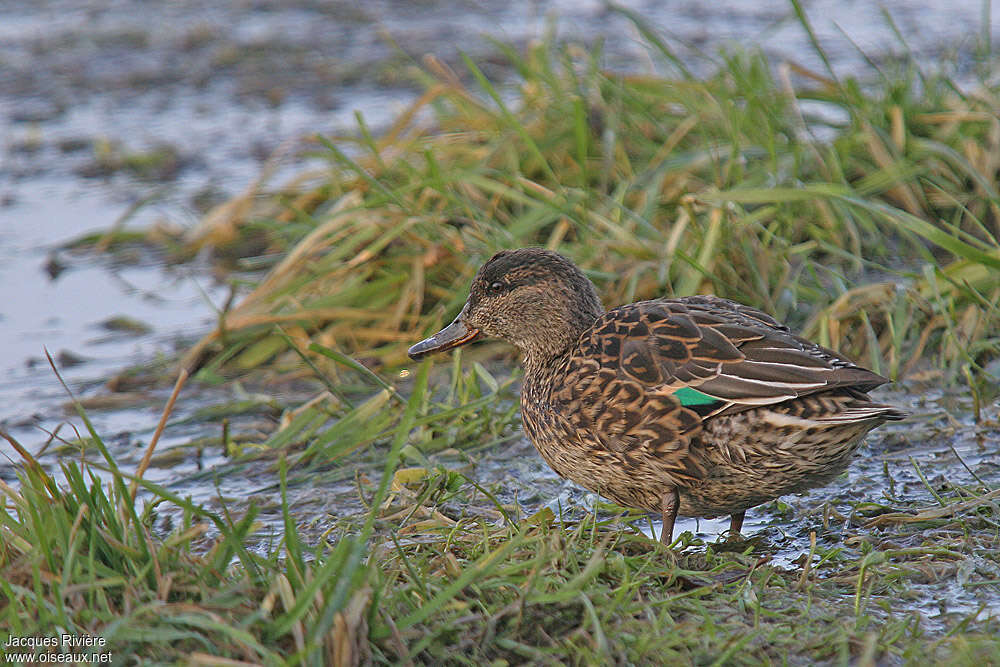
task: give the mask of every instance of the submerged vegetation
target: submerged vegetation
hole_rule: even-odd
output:
[[[328,163],[275,190],[260,182],[214,211],[183,240],[188,253],[207,245],[244,272],[266,270],[245,296],[219,314],[218,328],[187,353],[182,365],[204,384],[244,377],[310,382],[317,396],[287,409],[267,439],[249,441],[223,421],[219,443],[231,457],[203,477],[243,475],[251,464],[274,484],[278,535],[267,537],[258,507],[227,499],[209,509],[120,468],[96,431],[86,434],[100,461],[62,461],[59,485],[24,448],[20,487],[0,486],[0,636],[103,635],[117,656],[205,664],[431,663],[684,663],[711,664],[941,662],[977,665],[1000,657],[1000,468],[987,460],[968,464],[954,447],[959,430],[989,454],[1000,437],[995,401],[1000,354],[1000,87],[963,85],[908,64],[859,81],[768,62],[758,54],[727,55],[708,77],[691,76],[653,34],[649,44],[677,71],[670,77],[606,72],[582,47],[539,44],[522,53],[503,47],[516,80],[499,88],[470,60],[461,71],[429,58],[420,71],[427,92],[382,135],[374,137],[360,118],[357,137],[317,138],[314,155]],[[976,419],[952,419],[940,410],[886,436],[884,451],[896,454],[864,468],[865,475],[885,475],[886,491],[781,520],[795,510],[775,502],[771,527],[735,549],[684,534],[670,551],[641,535],[646,519],[609,506],[561,515],[539,501],[529,513],[499,485],[480,482],[470,466],[485,451],[518,437],[516,402],[505,346],[482,345],[438,368],[405,368],[405,349],[456,314],[474,271],[495,249],[541,244],[571,256],[598,285],[606,306],[657,296],[710,292],[752,304],[914,389],[951,385],[972,396]],[[296,485],[352,483],[362,512],[320,520],[327,532],[309,539],[288,491]],[[910,452],[951,448],[956,458],[930,472]],[[770,563],[776,547],[789,544],[785,530],[810,538],[793,559]]]

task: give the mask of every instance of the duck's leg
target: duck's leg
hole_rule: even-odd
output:
[[[727,541],[735,541],[740,539],[742,525],[745,517],[745,510],[731,515],[731,523],[728,536],[727,537]]]
[[[679,506],[679,493],[675,487],[666,493],[661,500],[662,526],[660,540],[662,544],[667,545],[671,543],[674,526]]]

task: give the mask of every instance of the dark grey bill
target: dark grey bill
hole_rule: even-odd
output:
[[[443,351],[465,344],[475,339],[481,332],[477,329],[470,329],[457,317],[453,322],[439,332],[409,348],[408,353],[410,359],[417,360],[431,353]]]

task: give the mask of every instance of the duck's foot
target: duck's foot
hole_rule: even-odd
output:
[[[731,522],[727,537],[727,541],[737,541],[741,540],[741,530],[745,516],[745,511],[739,512],[731,515]]]
[[[664,495],[661,501],[662,525],[660,540],[662,544],[667,545],[671,543],[673,530],[679,507],[679,494],[676,488],[673,488]]]

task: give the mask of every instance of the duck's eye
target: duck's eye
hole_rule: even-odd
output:
[[[491,283],[489,287],[489,292],[494,295],[499,294],[505,291],[507,286],[502,282],[499,281]]]

